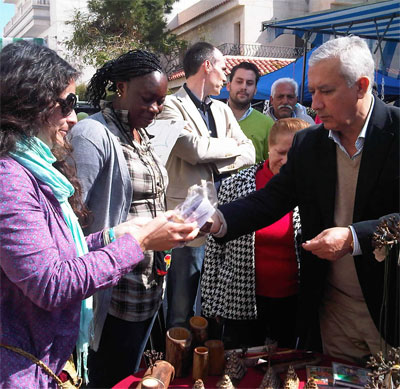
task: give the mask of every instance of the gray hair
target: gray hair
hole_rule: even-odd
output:
[[[370,51],[365,41],[359,37],[355,36],[347,36],[328,41],[316,49],[311,55],[309,59],[309,67],[311,67],[323,60],[334,58],[338,58],[340,62],[340,70],[349,87],[353,86],[361,77],[367,77],[370,81],[368,89],[370,92],[374,81],[374,60]]]
[[[294,92],[297,97],[298,95],[298,85],[296,81],[294,79],[285,77],[286,78],[281,78],[277,80],[273,83],[271,87],[271,91],[270,96],[274,97],[275,93],[276,87],[281,84],[285,84],[287,83],[291,85],[294,89]]]

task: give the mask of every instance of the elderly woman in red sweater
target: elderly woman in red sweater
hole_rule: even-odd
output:
[[[296,209],[273,224],[260,230],[224,244],[217,244],[211,235],[208,239],[202,281],[203,315],[210,319],[210,328],[213,337],[223,338],[226,348],[249,347],[264,344],[267,337],[278,341],[279,347],[294,347],[296,339],[295,326],[297,303],[299,263],[300,223],[299,214]],[[278,120],[271,129],[269,137],[269,159],[239,173],[224,181],[219,191],[218,198],[220,204],[227,203],[264,187],[286,161],[295,133],[299,130],[310,126],[308,122],[294,118]]]

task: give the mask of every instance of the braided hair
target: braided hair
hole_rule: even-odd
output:
[[[128,81],[133,78],[146,75],[155,71],[165,73],[157,56],[150,52],[143,50],[131,50],[117,58],[107,62],[99,69],[96,72],[90,81],[87,90],[87,98],[95,107],[99,108],[100,100],[106,97],[107,90],[115,92],[116,90],[116,83],[119,81]]]

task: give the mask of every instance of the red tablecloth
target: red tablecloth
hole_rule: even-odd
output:
[[[246,375],[235,387],[246,389],[258,388],[264,376],[265,372],[259,368],[248,368]],[[137,373],[126,378],[113,387],[113,389],[135,389],[144,374],[145,368]],[[192,388],[194,383],[190,374],[189,376],[182,378],[176,378],[170,383],[169,388]],[[205,382],[205,388],[216,388],[217,382],[222,378],[219,376],[209,376]],[[300,381],[299,389],[304,388],[307,377],[305,369],[295,369]],[[331,366],[333,359],[326,356],[320,355],[321,361],[317,364],[320,366]],[[280,378],[284,379],[286,373],[282,373]],[[341,361],[337,360],[339,362],[348,363],[350,362]]]
[[[257,388],[261,382],[264,375],[263,371],[258,371],[255,369],[249,369],[245,376],[236,387],[239,388]],[[122,389],[135,388],[140,381],[144,373],[144,370],[139,372],[135,376],[131,375],[113,387],[113,389]],[[171,384],[170,382],[169,388],[192,388],[194,383],[191,376],[181,378],[175,378]],[[205,388],[216,388],[216,384],[222,378],[218,376],[208,376],[205,382]]]

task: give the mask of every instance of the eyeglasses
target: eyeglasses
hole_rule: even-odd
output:
[[[73,93],[69,93],[65,99],[59,98],[55,100],[60,104],[61,110],[63,117],[68,117],[71,113],[76,107],[77,103],[77,96]]]

